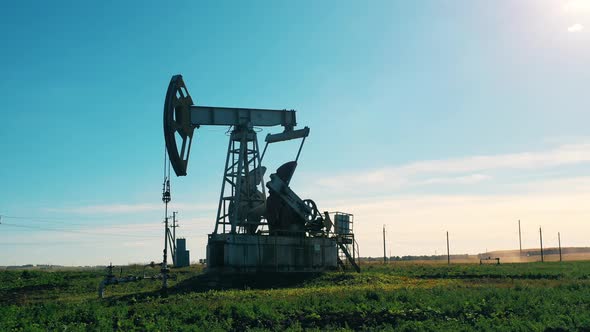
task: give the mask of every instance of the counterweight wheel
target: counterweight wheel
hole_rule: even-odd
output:
[[[324,222],[323,218],[316,205],[314,201],[310,199],[307,199],[303,201],[306,206],[310,208],[310,213],[307,217],[305,226],[307,233],[311,236],[321,236],[325,235],[324,228]]]
[[[309,199],[302,200],[306,206],[310,208],[311,213],[308,216],[306,221],[309,222],[314,221],[320,214],[316,204],[313,200]]]

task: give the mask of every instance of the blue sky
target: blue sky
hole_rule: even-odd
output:
[[[444,231],[454,234],[453,251],[474,253],[515,247],[514,231],[517,219],[523,219],[526,246],[536,246],[536,228],[541,225],[551,234],[561,230],[565,245],[587,246],[590,189],[588,171],[590,152],[587,124],[590,117],[587,87],[590,79],[590,2],[566,1],[475,2],[471,1],[371,1],[319,1],[187,2],[166,6],[157,2],[1,2],[0,7],[0,124],[0,177],[4,190],[0,192],[0,265],[26,263],[82,264],[125,263],[160,259],[161,190],[163,147],[161,115],[165,91],[171,75],[181,73],[196,103],[203,105],[297,109],[299,125],[312,127],[293,184],[294,190],[315,200],[323,211],[341,209],[354,213],[362,254],[378,256],[381,249],[376,240],[383,224],[388,224],[392,254],[427,254],[444,251]],[[204,256],[205,235],[212,231],[227,139],[224,128],[202,128],[197,131],[187,177],[173,180],[173,207],[180,211],[180,233],[187,237],[193,260]],[[268,152],[269,170],[294,157],[297,147],[288,144]]]

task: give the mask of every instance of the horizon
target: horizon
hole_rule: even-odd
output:
[[[109,264],[87,265],[64,265],[41,263],[26,263],[18,265],[0,265],[1,268],[32,267],[57,267],[74,268],[78,267],[83,268],[88,268],[105,267]],[[447,256],[446,254],[435,254],[431,255],[408,255],[398,256],[394,255],[385,257],[389,260],[386,264],[391,262],[408,261],[423,261],[419,258],[425,257],[430,258],[436,258],[436,261],[440,260],[446,262]],[[467,258],[474,258],[485,254],[498,253],[503,253],[508,254],[517,253],[520,249],[512,249],[508,250],[496,250],[480,253],[451,253],[449,256],[457,258],[466,256],[470,256]],[[382,262],[384,256],[361,256],[357,258],[362,262],[363,260],[380,261]],[[151,263],[149,261],[144,261],[140,262],[131,262],[112,266],[140,266]],[[561,247],[562,251],[576,249],[587,249],[590,253],[590,247]],[[543,247],[543,251],[559,250],[559,247]],[[530,251],[540,250],[540,248],[522,248],[523,252]],[[202,263],[197,260],[191,260],[190,265],[201,265]],[[588,260],[584,257],[584,258],[568,259],[570,260],[564,259],[564,261]],[[543,256],[558,256],[559,254],[554,253],[546,254]],[[559,260],[547,260],[544,262],[559,262]],[[574,254],[575,253],[563,253],[563,255]],[[534,262],[541,263],[540,259],[539,261],[531,261]],[[510,261],[508,263],[520,263]],[[403,258],[410,258],[404,261]],[[515,256],[507,256],[511,258]],[[459,264],[464,262],[460,261]]]

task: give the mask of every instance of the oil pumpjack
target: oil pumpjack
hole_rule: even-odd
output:
[[[195,130],[203,126],[230,126],[231,130],[214,230],[208,237],[207,252],[207,273],[293,272],[318,272],[338,268],[360,270],[358,263],[358,245],[354,238],[353,227],[353,215],[340,212],[320,212],[314,200],[301,198],[289,187],[304,143],[311,130],[307,127],[296,129],[296,111],[286,110],[195,106],[181,75],[172,76],[165,98],[163,123],[166,148],[171,165],[177,177],[187,175],[188,161]],[[268,145],[295,139],[302,139],[295,159],[280,166],[264,186],[264,175],[267,169],[261,165]],[[269,127],[283,126],[282,132],[266,135],[264,151],[260,153],[255,127]]]

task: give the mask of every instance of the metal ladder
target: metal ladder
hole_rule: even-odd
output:
[[[337,237],[337,242],[339,249],[339,254],[337,260],[338,260],[338,264],[343,270],[346,269],[346,265],[344,259],[353,267],[356,272],[360,273],[360,267],[356,261],[354,256],[356,256],[355,249],[355,242],[354,238],[344,237]],[[353,248],[353,255],[349,251],[346,244],[352,244]],[[346,242],[352,242],[350,243],[344,243]],[[345,241],[345,239],[348,240],[349,241]]]

